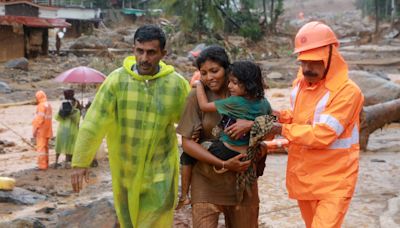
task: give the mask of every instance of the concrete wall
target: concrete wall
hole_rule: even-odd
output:
[[[58,18],[72,19],[83,20],[89,20],[97,18],[99,18],[100,14],[100,10],[94,9],[90,9],[70,8],[61,8],[58,10],[57,17]]]
[[[58,12],[57,10],[53,10],[41,8],[39,8],[39,17],[42,18],[57,18],[57,12]]]
[[[5,6],[4,5],[0,5],[0,16],[4,16],[5,14]]]
[[[24,57],[24,37],[22,28],[20,29],[16,29],[16,32],[13,31],[13,27],[12,26],[8,26],[0,25],[0,40],[3,42],[0,42],[0,62],[4,62],[13,59],[17,58]]]

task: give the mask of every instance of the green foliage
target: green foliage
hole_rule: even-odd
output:
[[[262,36],[263,30],[258,23],[258,19],[262,16],[266,15],[266,12],[261,12],[262,5],[268,3],[270,20],[266,26],[269,30],[274,32],[278,19],[283,13],[283,0],[161,0],[159,6],[168,14],[181,16],[181,30],[186,33],[199,32],[199,39],[201,34],[205,34],[212,35],[212,33],[224,31],[230,33],[238,33],[253,40],[258,40]]]
[[[258,23],[250,22],[251,23],[246,23],[240,27],[239,34],[244,37],[249,38],[253,41],[257,41],[261,39],[263,34],[262,35],[262,31]]]
[[[109,8],[109,1],[107,0],[96,0],[92,1],[93,3],[93,5],[94,7],[104,9]]]
[[[375,7],[376,2],[374,1],[377,1],[378,9],[378,17],[381,19],[386,19],[390,17],[391,15],[391,8],[392,8],[391,4],[391,0],[357,0],[355,4],[357,8],[362,10],[364,16],[368,15],[373,16],[375,16],[376,12],[376,5]],[[397,0],[395,4],[397,9],[400,9],[400,1]]]

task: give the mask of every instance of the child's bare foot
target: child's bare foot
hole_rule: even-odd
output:
[[[186,198],[180,198],[176,207],[175,210],[179,210],[180,209],[184,206],[189,205],[191,203],[190,199],[185,197]]]

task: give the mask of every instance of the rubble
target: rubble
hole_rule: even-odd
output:
[[[32,205],[40,201],[46,200],[46,196],[41,195],[30,191],[25,189],[16,187],[11,191],[0,191],[0,202],[7,202],[16,204],[31,205]]]

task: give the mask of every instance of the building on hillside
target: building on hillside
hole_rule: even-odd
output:
[[[64,19],[56,18],[57,9],[52,7],[43,7],[28,1],[10,1],[0,0],[0,62],[21,57],[31,58],[40,55],[47,55],[48,51],[48,29],[53,28],[63,28],[71,26]]]
[[[67,19],[65,20],[72,25],[66,32],[65,36],[70,37],[79,37],[83,33],[90,33],[93,29],[98,27],[99,23],[102,21],[101,16],[101,9],[93,9],[93,1],[81,0],[33,0],[33,3],[43,6],[57,7],[57,18]]]

